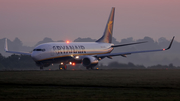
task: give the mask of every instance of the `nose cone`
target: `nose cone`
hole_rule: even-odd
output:
[[[35,52],[33,51],[31,55],[31,56],[34,61],[38,61],[38,59],[37,52]]]

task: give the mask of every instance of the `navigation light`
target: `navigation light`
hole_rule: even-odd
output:
[[[71,42],[69,41],[68,39],[66,42],[67,44]]]
[[[75,63],[73,61],[72,65],[75,66]]]

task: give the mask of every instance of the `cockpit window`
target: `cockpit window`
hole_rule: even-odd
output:
[[[44,53],[45,49],[35,49],[32,51],[43,51]]]

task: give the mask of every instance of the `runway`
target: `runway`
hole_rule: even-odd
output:
[[[46,100],[72,100],[70,101],[77,100],[99,100],[108,100],[135,101],[133,100],[140,101],[145,101],[149,100],[158,101],[168,100],[169,101],[176,100],[180,99],[180,70],[176,69],[177,70],[148,70],[146,69],[134,70],[128,69],[130,70],[93,70],[87,71],[89,70],[67,71],[0,71],[0,100],[7,101],[18,100],[39,100],[37,101]]]

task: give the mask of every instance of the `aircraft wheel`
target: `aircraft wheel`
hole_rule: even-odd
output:
[[[64,70],[67,70],[67,66],[65,64],[63,67]]]
[[[62,68],[61,64],[60,66],[59,64],[59,70],[63,69]]]
[[[59,65],[59,70],[65,69],[63,67],[63,65]]]

